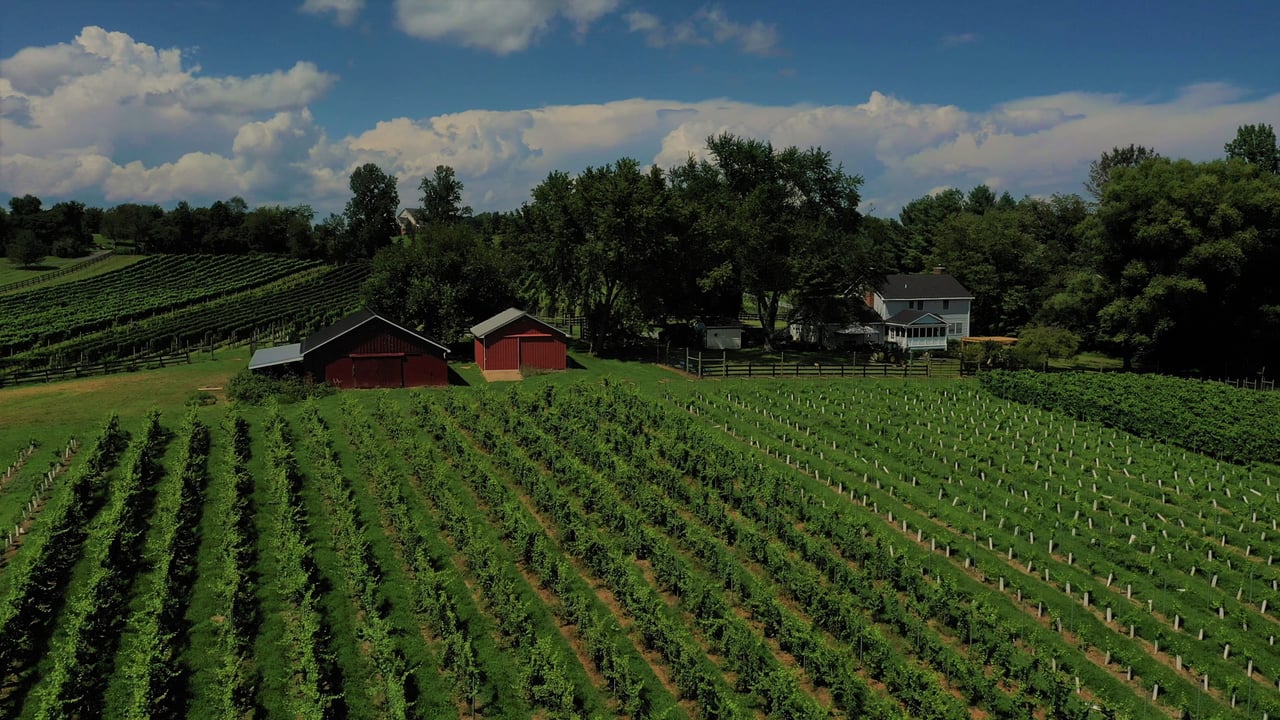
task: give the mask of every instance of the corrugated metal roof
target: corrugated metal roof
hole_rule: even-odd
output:
[[[299,362],[303,359],[300,343],[286,345],[269,348],[263,348],[255,351],[249,364],[249,370],[260,369],[295,362]]]
[[[949,274],[922,274],[916,275],[897,274],[886,276],[885,282],[877,293],[886,300],[951,299],[973,299],[973,295],[957,280]]]
[[[520,319],[527,317],[540,324],[562,337],[568,337],[565,332],[531,315],[525,311],[517,308],[509,308],[470,328],[472,335],[478,339],[483,339],[488,335]]]

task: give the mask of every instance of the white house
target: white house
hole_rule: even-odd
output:
[[[932,274],[910,275],[889,275],[878,290],[868,295],[867,302],[883,319],[881,341],[896,344],[907,350],[925,351],[946,349],[948,340],[957,340],[968,335],[970,331],[970,312],[973,295],[951,275],[944,273],[942,268],[935,268]]]
[[[412,235],[420,228],[421,222],[421,210],[410,208],[405,208],[397,215],[396,220],[402,235]]]

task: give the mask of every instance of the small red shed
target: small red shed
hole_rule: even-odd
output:
[[[303,373],[341,388],[378,388],[444,385],[448,383],[447,348],[440,344],[366,309],[345,318],[305,339],[302,343],[257,351],[250,363],[250,369],[257,370],[300,362]]]
[[[516,370],[527,368],[562,370],[566,368],[567,333],[517,308],[510,308],[474,326],[471,331],[475,338],[475,356],[477,365],[481,371]]]

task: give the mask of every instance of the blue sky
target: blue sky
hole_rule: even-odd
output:
[[[465,199],[478,210],[513,209],[553,169],[573,172],[626,155],[667,167],[700,150],[708,134],[726,131],[759,137],[779,145],[822,146],[850,172],[863,175],[865,207],[886,216],[927,191],[986,183],[1016,196],[1078,191],[1090,160],[1112,145],[1144,143],[1169,156],[1216,158],[1241,123],[1280,123],[1280,50],[1274,42],[1280,3],[1262,1],[1021,3],[677,2],[658,0],[141,0],[48,1],[9,3],[0,30],[0,198],[29,192],[51,201],[200,203],[239,194],[253,204],[306,202],[322,213],[341,209],[351,168],[374,161],[400,179],[402,205],[417,205],[417,183],[438,164],[453,165],[466,185]]]

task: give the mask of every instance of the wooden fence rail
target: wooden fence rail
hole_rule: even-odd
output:
[[[934,369],[932,362],[921,362],[902,365],[885,363],[855,363],[847,364],[812,362],[764,362],[727,360],[720,358],[708,358],[686,351],[681,355],[674,355],[668,358],[668,364],[686,371],[700,378],[783,377],[826,378],[876,377],[919,378],[940,376],[953,377],[963,374],[964,369],[951,365],[940,373]]]
[[[45,282],[48,280],[75,272],[104,260],[114,254],[109,251],[103,251],[89,257],[83,261],[66,266],[55,271],[42,273],[38,276],[0,286],[0,293],[2,293]]]
[[[22,384],[49,382],[74,378],[134,371],[191,362],[190,350],[170,354],[141,356],[132,358],[81,364],[63,367],[21,371],[0,375],[0,387],[5,387]]]

